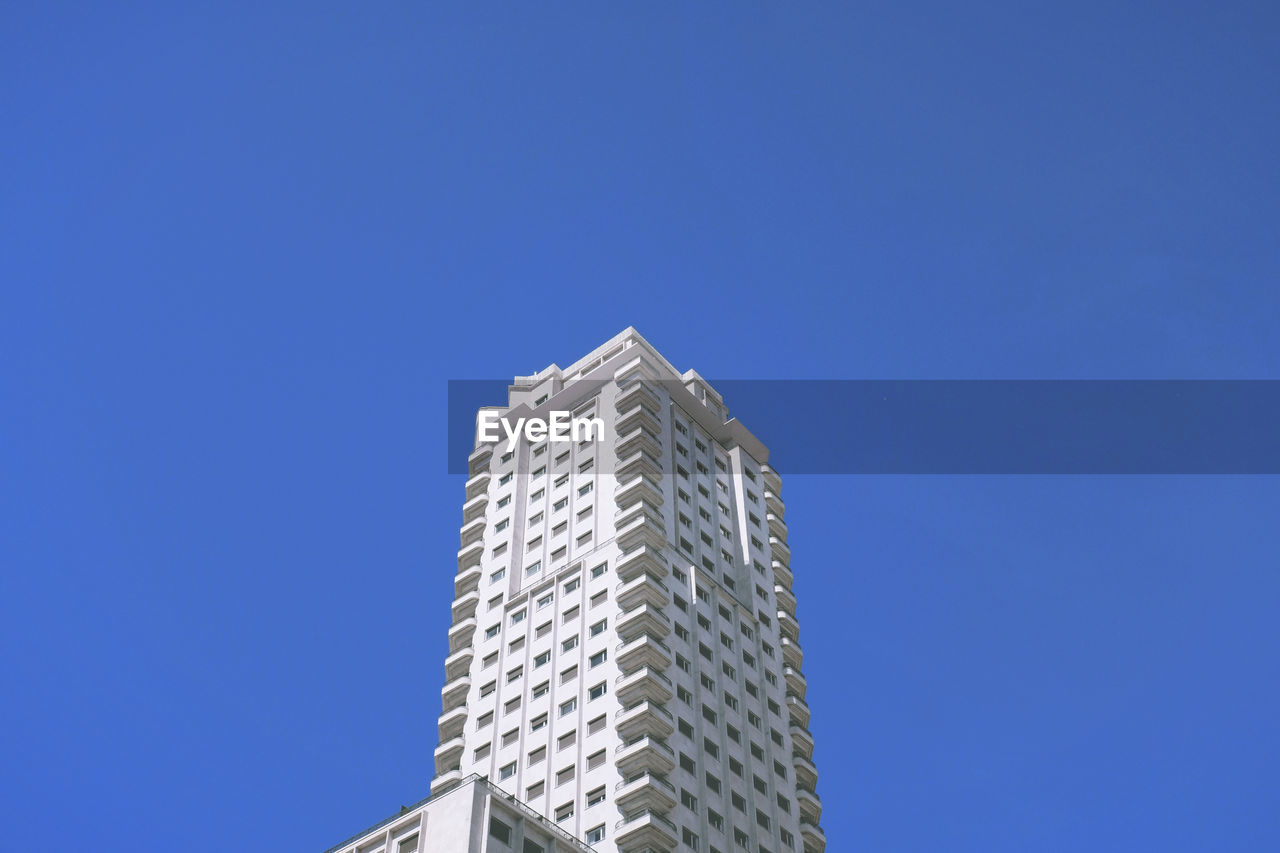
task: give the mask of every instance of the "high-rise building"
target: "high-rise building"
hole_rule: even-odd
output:
[[[517,441],[479,442],[470,457],[459,550],[433,792],[478,773],[599,851],[676,850],[820,853],[825,846],[816,781],[780,478],[767,464],[768,451],[740,422],[730,419],[722,397],[693,370],[681,374],[632,328],[569,367],[516,378],[501,417],[549,420],[553,411],[603,424],[594,436],[583,429],[565,441]]]
[[[454,813],[450,845],[432,835],[429,818],[402,824],[428,841],[425,850],[568,851],[587,845],[598,853],[661,851],[823,853],[818,796],[781,485],[763,444],[729,414],[719,394],[693,370],[681,374],[632,328],[567,368],[550,367],[510,384],[507,406],[478,413],[476,449],[470,454],[431,798],[419,811],[465,787],[467,808]],[[596,429],[558,429],[553,441],[526,430],[512,443],[499,427],[497,443],[481,440],[496,418],[551,421],[556,411]],[[377,827],[334,851],[398,853],[393,828]]]

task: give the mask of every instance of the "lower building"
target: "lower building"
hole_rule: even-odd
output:
[[[592,847],[574,838],[548,819],[478,775],[474,775],[438,791],[428,798],[384,820],[325,852],[328,853],[497,853],[596,853]]]

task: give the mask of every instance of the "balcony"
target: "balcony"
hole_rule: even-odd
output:
[[[634,429],[644,429],[655,435],[659,435],[661,431],[661,425],[656,414],[650,411],[644,406],[637,404],[619,414],[616,424],[616,430],[619,435],[629,433]]]
[[[774,593],[780,607],[794,617],[796,610],[796,600],[794,595],[789,588],[778,583],[774,583]]]
[[[619,478],[615,498],[618,507],[624,507],[640,501],[647,501],[654,505],[661,505],[664,499],[661,485],[656,481],[642,474],[637,474],[626,480]]]
[[[460,539],[461,545],[464,549],[471,544],[483,541],[486,524],[486,519],[482,516],[463,525],[460,530]]]
[[[448,741],[441,743],[434,751],[436,773],[440,774],[459,767],[461,758],[465,747],[463,736],[458,736]]]
[[[491,474],[487,471],[481,471],[466,481],[465,488],[465,495],[467,500],[477,497],[486,493],[491,479]]]
[[[780,559],[784,562],[789,564],[791,557],[791,552],[787,543],[775,535],[769,535],[769,542],[774,559]]]
[[[792,614],[782,610],[777,610],[776,615],[780,634],[782,638],[788,638],[798,642],[799,629],[798,622]]]
[[[787,538],[788,530],[786,523],[781,516],[772,512],[766,512],[766,518],[771,534],[781,540],[785,542]]]
[[[616,399],[615,407],[618,412],[629,411],[636,406],[642,406],[655,415],[660,414],[662,409],[661,402],[653,389],[646,383],[642,381],[635,381],[619,393]]]
[[[789,728],[790,733],[794,750],[800,754],[811,759],[814,747],[814,742],[811,733],[804,727],[791,724]]]
[[[803,726],[807,728],[810,717],[810,709],[806,702],[798,696],[788,694],[785,699],[791,722]]]
[[[469,644],[477,626],[477,621],[475,617],[471,617],[460,622],[456,623],[450,628],[448,636],[450,653],[455,652]]]
[[[469,675],[463,675],[446,683],[441,692],[443,709],[446,713],[465,703],[471,687],[471,679]]]
[[[615,562],[614,570],[621,580],[630,581],[643,573],[647,573],[659,579],[665,579],[669,572],[669,568],[658,549],[648,545],[642,545],[625,551]]]
[[[657,432],[651,432],[644,428],[638,428],[626,433],[620,431],[616,451],[619,459],[627,458],[636,452],[644,451],[654,458],[662,458],[661,445],[657,437]]]
[[[786,682],[788,692],[792,693],[801,698],[804,698],[807,690],[807,680],[801,671],[793,667],[784,665],[783,672],[784,678]]]
[[[655,456],[641,449],[636,451],[625,457],[620,456],[615,473],[619,480],[625,480],[637,475],[645,475],[656,481],[661,479],[663,475],[662,465]]]
[[[627,815],[616,824],[614,840],[620,853],[638,853],[647,849],[651,851],[674,848],[678,842],[679,838],[676,827],[671,821],[654,811],[645,810]]]
[[[670,591],[663,582],[652,575],[645,573],[631,580],[618,584],[616,588],[615,600],[620,608],[628,610],[635,606],[647,603],[659,608],[664,607],[670,602]]]
[[[626,640],[640,634],[649,634],[656,637],[664,638],[671,632],[671,624],[669,618],[658,609],[649,604],[645,604],[624,612],[617,618],[617,632],[620,638]]]
[[[483,515],[488,503],[488,498],[487,494],[482,494],[465,502],[463,506],[463,516],[464,524],[472,522]]]
[[[464,776],[460,768],[451,770],[443,774],[439,774],[431,781],[430,792],[433,796],[448,790],[456,786],[463,780]]]
[[[481,561],[484,551],[484,546],[482,541],[476,541],[464,547],[458,551],[457,560],[458,569],[459,571],[472,565],[479,565]]]
[[[767,512],[773,513],[780,518],[785,517],[785,508],[783,503],[778,494],[770,489],[765,488],[764,493],[764,498]]]
[[[625,778],[640,773],[655,773],[664,774],[671,771],[675,765],[675,753],[665,741],[647,736],[643,736],[632,741],[625,743],[615,751],[615,763],[619,771]]]
[[[463,734],[468,714],[468,710],[465,703],[442,713],[438,720],[439,741],[443,743]]]
[[[616,660],[621,670],[628,673],[642,667],[647,667],[660,671],[666,670],[672,663],[672,654],[668,646],[648,634],[642,634],[632,639],[619,644],[616,650]]]
[[[793,753],[792,761],[796,776],[797,783],[809,789],[816,789],[818,774],[816,766],[811,759],[799,753]]]
[[[764,485],[767,490],[771,491],[776,495],[780,495],[781,489],[781,479],[777,472],[767,465],[762,465],[761,469],[764,481]]]
[[[815,824],[819,821],[822,810],[821,801],[813,790],[797,785],[796,795],[802,819],[807,819]]]
[[[478,589],[479,583],[482,575],[482,571],[479,563],[475,563],[463,569],[460,569],[455,577],[455,597],[461,596],[471,591]]]
[[[468,457],[468,467],[469,475],[474,476],[487,468],[492,456],[493,443],[484,443],[475,449]]]
[[[615,788],[615,801],[619,809],[629,813],[638,810],[655,810],[664,813],[675,807],[677,801],[675,789],[667,779],[660,775],[644,772],[635,775],[619,783]]]
[[[446,684],[469,673],[474,654],[474,649],[470,644],[445,657],[445,664]]]
[[[785,664],[797,669],[801,668],[803,657],[803,652],[798,642],[784,636],[780,638],[780,647]]]
[[[452,604],[452,621],[456,623],[471,617],[475,615],[481,597],[477,589],[457,597]]]
[[[631,510],[626,510],[627,521],[619,521],[615,535],[615,540],[620,548],[628,550],[643,546],[647,546],[654,549],[661,549],[667,542],[665,525],[661,515],[644,512],[636,513]],[[634,507],[647,507],[647,503],[638,503]]]
[[[674,720],[670,712],[659,704],[645,700],[632,706],[619,710],[615,715],[615,727],[619,736],[624,740],[628,740],[646,735],[653,737],[662,738],[669,736],[674,729]]]
[[[789,566],[789,564],[774,557],[771,562],[775,580],[775,583],[780,584],[788,588],[793,587],[794,578],[793,573]]]
[[[650,667],[645,667],[630,673],[622,675],[617,679],[615,692],[620,702],[625,705],[642,700],[646,700],[664,703],[670,700],[674,694],[671,680],[657,670]]]
[[[821,853],[825,852],[826,842],[825,832],[816,824],[806,821],[801,821],[800,828],[805,853]]]

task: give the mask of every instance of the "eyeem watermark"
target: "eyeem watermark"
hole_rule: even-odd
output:
[[[518,418],[513,422],[508,418],[500,417],[496,411],[482,411],[479,418],[478,433],[480,443],[493,443],[500,440],[499,427],[507,440],[506,450],[511,452],[521,435],[532,445],[545,440],[554,443],[593,441],[604,441],[607,427],[601,418],[573,417],[570,411],[551,411],[548,419],[538,418]]]

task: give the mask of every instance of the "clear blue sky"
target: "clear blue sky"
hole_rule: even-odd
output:
[[[680,367],[728,378],[1279,378],[1280,14],[1275,3],[869,3],[832,4],[457,4],[9,3],[0,13],[0,563],[0,812],[5,848],[161,849],[317,851],[427,793],[463,489],[444,469],[446,379],[499,377],[568,362],[633,323]],[[785,481],[826,829],[833,851],[1280,850],[1280,481],[1259,477],[813,477]]]

